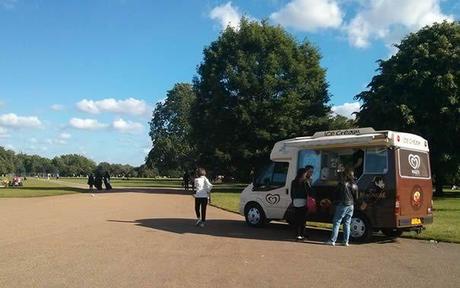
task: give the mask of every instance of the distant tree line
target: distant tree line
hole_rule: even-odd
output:
[[[84,156],[75,154],[70,154],[58,156],[50,159],[36,155],[29,155],[21,153],[17,154],[13,151],[0,146],[0,175],[6,175],[10,174],[26,176],[45,175],[49,174],[63,176],[61,177],[85,176],[91,173],[102,172],[108,171],[112,176],[129,177],[154,177],[158,175],[157,171],[142,165],[139,167],[134,167],[130,165],[114,164],[103,162],[96,164],[93,160],[89,159]]]

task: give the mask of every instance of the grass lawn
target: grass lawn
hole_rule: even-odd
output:
[[[17,198],[30,197],[51,196],[68,194],[85,192],[85,189],[72,188],[61,185],[54,183],[49,182],[43,179],[38,179],[30,178],[24,181],[24,186],[20,187],[11,188],[11,187],[6,188],[0,187],[0,198]]]
[[[451,242],[460,243],[460,190],[446,190],[443,197],[434,198],[434,221],[432,225],[427,225],[425,230],[420,234],[416,234],[415,232],[407,232],[403,233],[402,237]],[[239,198],[242,188],[236,188],[219,189],[219,187],[213,188],[212,199],[212,205],[234,212],[239,213]],[[331,228],[332,224],[323,223],[309,222],[308,225],[325,228]]]
[[[425,239],[431,239],[441,241],[453,242],[460,243],[460,190],[445,190],[445,196],[441,197],[434,197],[434,212],[433,210],[434,217],[433,224],[426,226],[426,230],[418,235],[414,232],[410,233],[404,233],[403,236],[407,236],[412,238]]]

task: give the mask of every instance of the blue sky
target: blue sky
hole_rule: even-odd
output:
[[[322,65],[327,71],[333,109],[339,114],[348,115],[360,106],[352,98],[364,89],[375,73],[376,60],[388,58],[395,51],[390,44],[397,43],[406,34],[444,18],[450,21],[460,19],[460,3],[452,0],[255,0],[236,1],[184,0],[179,1],[115,0],[60,1],[56,0],[0,0],[0,145],[16,151],[48,157],[70,153],[82,154],[98,162],[127,163],[133,165],[141,165],[152,144],[148,136],[148,123],[155,103],[164,99],[167,91],[177,82],[191,82],[202,57],[203,48],[216,39],[224,26],[229,25],[238,30],[238,19],[243,15],[257,21],[264,19],[284,27],[300,41],[307,39],[318,47],[323,56]]]

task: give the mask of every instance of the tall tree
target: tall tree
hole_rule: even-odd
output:
[[[167,96],[165,101],[156,105],[150,125],[150,136],[152,140],[153,147],[147,157],[146,163],[149,168],[158,168],[160,175],[177,176],[184,171],[192,168],[194,159],[193,148],[190,142],[190,133],[191,129],[190,120],[190,110],[192,105],[196,98],[192,85],[185,83],[176,83],[172,89],[167,92]]]
[[[201,154],[200,159],[201,163],[216,172],[229,174],[242,178],[248,177],[251,166],[256,166],[263,161],[267,160],[272,146],[276,141],[291,137],[310,134],[318,130],[327,128],[330,108],[327,104],[329,100],[325,71],[320,65],[320,54],[316,48],[307,41],[299,42],[279,26],[272,26],[265,21],[259,23],[242,18],[239,29],[228,28],[204,50],[204,60],[198,68],[198,75],[194,80],[194,86],[198,97],[192,110],[193,138]]]
[[[431,161],[437,193],[441,194],[444,181],[449,175],[458,171],[460,156],[460,150],[456,148],[460,139],[460,106],[459,102],[460,72],[460,22],[444,22],[423,28],[419,31],[409,35],[397,46],[398,52],[389,59],[379,61],[379,75],[374,76],[369,85],[369,90],[363,92],[355,97],[363,102],[362,109],[357,115],[358,123],[364,126],[372,126],[378,129],[392,129],[415,133],[425,137],[429,141],[431,152]]]

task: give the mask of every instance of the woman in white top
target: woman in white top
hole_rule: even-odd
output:
[[[194,193],[195,201],[195,210],[197,218],[196,225],[202,227],[204,227],[206,219],[206,209],[210,195],[211,189],[212,189],[212,185],[206,177],[206,171],[202,168],[197,168],[197,178],[194,179],[195,195]],[[201,209],[201,214],[200,212]]]

